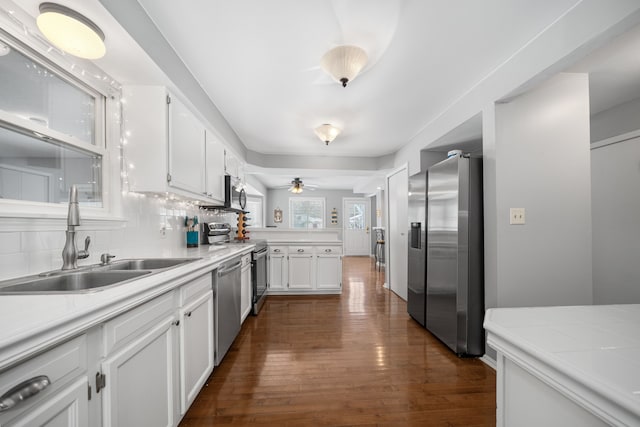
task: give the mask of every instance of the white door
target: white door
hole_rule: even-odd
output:
[[[407,300],[407,286],[408,244],[407,237],[408,205],[408,173],[406,167],[397,171],[387,177],[387,210],[388,232],[386,238],[387,258],[387,277],[389,288],[401,298]]]
[[[348,256],[371,255],[370,215],[370,198],[343,198],[343,234],[344,254]]]

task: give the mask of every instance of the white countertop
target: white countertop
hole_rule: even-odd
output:
[[[324,240],[302,239],[266,239],[268,244],[291,244],[296,245],[294,244],[315,245],[342,245],[342,240]]]
[[[621,425],[640,425],[640,304],[623,305],[488,309],[484,324],[488,334],[488,344],[552,387],[612,424]]]
[[[250,252],[254,244],[229,244],[223,247],[206,245],[181,251],[172,256],[201,259],[126,283],[89,292],[76,293],[18,295],[0,295],[0,371],[20,360],[56,343],[69,338],[104,321],[145,302],[216,268],[222,263],[238,255]]]

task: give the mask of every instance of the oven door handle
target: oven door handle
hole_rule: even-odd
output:
[[[256,260],[264,257],[268,255],[267,254],[268,251],[266,249],[262,251],[256,253]]]

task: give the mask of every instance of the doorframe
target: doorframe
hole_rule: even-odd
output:
[[[405,163],[388,173],[385,177],[385,187],[384,204],[386,211],[384,219],[385,233],[385,239],[387,243],[385,243],[385,277],[384,288],[390,289],[390,283],[391,271],[394,267],[390,261],[391,260],[390,253],[390,244],[388,244],[391,237],[390,234],[390,211],[389,198],[390,190],[389,181],[391,177],[405,170],[409,173],[409,163]]]
[[[347,222],[345,221],[346,217],[347,211],[345,206],[347,201],[364,201],[368,205],[366,222],[368,223],[368,229],[367,234],[369,235],[368,256],[371,256],[371,231],[372,227],[371,220],[371,199],[368,197],[343,197],[342,200],[342,222],[343,248],[343,252],[345,256],[350,256],[346,251],[346,226]]]

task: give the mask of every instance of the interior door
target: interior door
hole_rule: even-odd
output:
[[[388,216],[387,221],[389,230],[386,241],[387,251],[387,277],[389,288],[400,297],[406,301],[408,291],[407,282],[408,278],[407,274],[408,262],[408,242],[407,238],[408,220],[408,173],[406,167],[397,171],[387,177],[387,208]]]
[[[344,254],[354,256],[367,256],[371,254],[370,216],[370,199],[366,198],[345,198],[343,201],[343,232]]]

